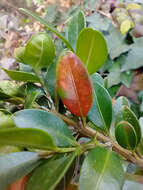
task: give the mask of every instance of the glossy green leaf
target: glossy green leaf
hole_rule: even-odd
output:
[[[85,22],[85,16],[83,12],[84,11],[79,11],[79,12],[72,16],[69,21],[68,24],[68,31],[67,35],[69,43],[71,44],[74,50],[75,50],[76,46],[76,42],[79,34],[82,29],[85,28],[86,23]]]
[[[120,190],[123,184],[124,180],[124,173],[121,161],[117,154],[113,152],[102,147],[97,147],[95,148],[89,152],[85,159],[83,163],[82,168],[80,172],[79,189],[80,190]]]
[[[116,124],[116,126],[119,122],[124,121],[126,121],[130,123],[134,129],[136,133],[137,137],[137,143],[138,145],[141,139],[141,130],[138,119],[137,118],[133,112],[126,106],[122,106],[122,107],[118,113],[117,113],[115,122]]]
[[[9,145],[23,147],[34,148],[41,149],[52,150],[56,150],[57,147],[56,146],[53,141],[51,137],[48,133],[45,132],[40,129],[25,128],[21,129],[17,128],[7,128],[9,129],[4,129],[0,130],[0,145]]]
[[[125,106],[124,105],[130,108],[130,104],[127,98],[123,96],[120,96],[120,97],[116,99],[116,101],[114,105],[114,114],[117,115],[118,111],[123,107],[121,106]]]
[[[56,61],[53,62],[55,63],[53,63],[49,66],[45,76],[45,81],[46,87],[52,98],[55,98],[56,86]]]
[[[34,82],[32,83],[38,82],[36,83],[40,82],[40,80],[35,74],[24,72],[19,71],[9,70],[3,68],[3,69],[8,75],[12,80],[20,81],[27,82]]]
[[[134,150],[137,144],[137,138],[136,133],[132,125],[126,121],[122,121],[116,125],[115,132],[115,136],[117,141],[119,145],[125,148],[130,150]]]
[[[47,23],[47,21],[41,17],[40,17],[36,14],[32,12],[31,11],[26,9],[20,8],[20,12],[21,11],[25,14],[31,16],[37,20],[42,24],[44,24],[46,28],[57,35],[66,45],[70,50],[74,51],[72,47],[68,41],[69,40],[65,40],[67,39],[59,32],[58,31],[58,30],[51,25],[52,24]]]
[[[94,102],[87,116],[90,121],[95,125],[101,129],[107,132],[110,128],[112,120],[112,101],[110,96],[107,90],[97,82],[94,82],[93,86],[94,88],[95,95]]]
[[[26,174],[31,172],[34,168],[38,166],[40,162],[39,163],[39,158],[37,153],[31,152],[19,152],[17,153],[12,153],[2,156],[0,156],[0,188],[1,190],[5,190],[9,185],[18,179],[26,175]]]
[[[56,145],[61,147],[65,146],[64,147],[70,146],[75,144],[76,142],[71,132],[66,125],[60,118],[53,114],[48,112],[36,109],[30,109],[28,110],[23,110],[15,113],[13,119],[14,117],[14,121],[17,127],[22,128],[35,128],[40,129],[49,133],[52,137]]]
[[[36,71],[42,67],[46,67],[50,64],[51,64],[54,58],[55,54],[55,49],[54,44],[50,36],[46,33],[40,33],[33,35],[31,39],[28,42],[25,47],[24,56],[24,63],[27,64],[31,65]]]
[[[54,190],[56,186],[64,176],[68,170],[70,166],[74,160],[76,156],[76,155],[75,151],[74,153],[70,153],[68,156],[64,155],[62,157],[55,159],[51,159],[46,161],[35,170],[34,171],[31,176],[26,187],[26,190],[47,190],[48,187],[48,190]]]
[[[103,35],[99,32],[90,28],[86,28],[81,31],[78,37],[77,43],[76,46],[76,53],[79,57],[87,69],[90,74],[92,74],[96,72],[105,62],[107,58],[108,53],[107,46],[106,42]]]
[[[65,52],[63,56],[61,56],[58,62],[57,69],[56,77],[57,83],[56,82],[57,87],[57,91],[64,104],[68,109],[71,112],[77,116],[83,117],[86,116],[92,104],[93,98],[93,88],[87,71],[78,57],[73,53],[69,51]]]

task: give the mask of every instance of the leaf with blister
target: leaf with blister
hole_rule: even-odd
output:
[[[70,166],[74,160],[76,156],[76,152],[74,152],[67,155],[63,155],[63,156],[56,159],[50,159],[46,161],[42,162],[44,163],[39,166],[39,167],[34,170],[28,181],[26,188],[26,190],[47,190],[48,187],[48,190],[54,190],[57,185],[64,176],[68,170]]]
[[[68,24],[68,30],[67,35],[69,43],[71,44],[74,50],[75,50],[76,46],[76,42],[79,34],[82,29],[85,28],[86,23],[85,22],[85,16],[83,11],[79,11],[79,12],[72,16],[69,21]]]
[[[56,77],[57,83],[57,91],[64,104],[68,109],[71,112],[77,116],[81,117],[86,116],[92,104],[93,98],[93,88],[87,71],[78,57],[73,53],[69,51],[64,53],[60,58],[58,62],[57,69]]]
[[[107,58],[108,53],[107,46],[106,42],[103,35],[99,32],[90,28],[84,28],[80,33],[77,40],[76,47],[76,53],[77,55],[81,60],[87,69],[90,75],[96,72],[105,62]]]
[[[39,33],[32,36],[32,37],[27,43],[25,47],[24,56],[24,63],[27,64],[31,65],[36,71],[42,67],[46,67],[50,64],[51,64],[54,58],[55,54],[55,49],[54,44],[50,36],[46,33]]]
[[[67,126],[60,118],[53,114],[48,112],[37,109],[29,109],[27,110],[23,110],[15,113],[13,117],[14,121],[16,126],[20,128],[31,128],[40,129],[48,133],[53,139],[56,145],[62,147],[66,147],[71,146],[77,144],[76,141],[72,135],[71,131],[69,130]]]
[[[8,75],[12,80],[20,81],[27,82],[31,82],[35,83],[38,82],[36,83],[40,82],[40,80],[35,74],[31,73],[24,72],[20,71],[8,70],[4,68],[3,69]]]
[[[98,127],[103,130],[107,132],[110,128],[112,120],[112,101],[110,96],[107,90],[97,82],[94,82],[93,86],[94,88],[95,96],[93,104],[87,116],[90,121]]]
[[[52,137],[47,133],[46,132],[41,130],[41,129],[23,128],[24,129],[14,128],[6,128],[8,129],[4,129],[0,130],[0,144],[3,145],[9,145],[23,147],[34,148],[39,149],[52,150],[56,150],[57,148],[53,141]]]
[[[132,125],[126,121],[122,121],[116,125],[115,132],[115,136],[117,141],[119,145],[125,148],[130,150],[134,150],[136,148],[137,142],[137,138],[136,133]]]
[[[17,153],[12,153],[2,156],[0,156],[0,188],[1,190],[5,190],[9,185],[18,179],[24,176],[28,173],[29,173],[36,167],[40,164],[39,158],[37,153],[31,152],[19,152]]]
[[[122,106],[122,107],[119,111],[116,116],[115,122],[116,126],[119,122],[123,121],[127,121],[130,125],[131,124],[134,129],[136,133],[137,139],[137,145],[138,145],[141,139],[141,128],[138,120],[135,114],[126,106]]]
[[[104,189],[109,190],[114,189],[119,190],[121,189],[124,181],[124,173],[121,161],[119,157],[116,153],[102,147],[96,147],[87,154],[89,155],[86,156],[81,169],[80,173],[79,186],[79,190],[106,190]]]

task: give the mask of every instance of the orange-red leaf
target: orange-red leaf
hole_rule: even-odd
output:
[[[25,190],[25,188],[28,178],[28,176],[24,176],[24,177],[19,180],[18,180],[11,185],[7,190]]]
[[[73,53],[69,51],[62,56],[61,57],[58,63],[57,68],[57,89],[58,93],[62,100],[64,104],[70,111],[71,112],[77,116],[82,116],[80,117],[86,116],[91,107],[93,100],[93,89],[88,73],[86,69],[78,57]]]

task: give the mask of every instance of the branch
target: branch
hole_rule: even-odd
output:
[[[83,135],[87,137],[93,138],[96,134],[97,141],[98,140],[103,143],[111,143],[111,146],[114,151],[121,155],[129,161],[133,163],[138,165],[139,166],[143,169],[143,160],[141,159],[136,155],[136,156],[130,151],[126,149],[125,149],[118,144],[110,138],[106,136],[101,133],[96,131],[91,128],[87,127],[83,127],[78,124],[65,116],[55,111],[52,112],[55,114],[63,120],[68,124],[71,125]]]

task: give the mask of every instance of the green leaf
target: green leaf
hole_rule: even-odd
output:
[[[97,73],[95,73],[90,76],[91,78],[92,84],[95,85],[93,84],[98,82],[100,85],[104,86],[104,81],[101,75]]]
[[[131,69],[135,69],[139,68],[143,66],[142,59],[143,61],[143,55],[141,49],[142,51],[143,45],[143,38],[138,38],[140,39],[135,42],[137,43],[134,43],[131,47],[131,52],[130,50],[126,58],[125,63],[122,67],[122,71],[126,71]]]
[[[134,150],[137,144],[137,138],[136,133],[132,125],[126,121],[122,121],[116,125],[115,132],[115,136],[118,143],[121,146],[125,148],[130,150]]]
[[[116,99],[116,101],[114,105],[114,114],[117,115],[118,111],[123,107],[121,106],[125,106],[124,105],[130,108],[130,106],[129,102],[127,98],[123,96],[120,96],[120,97]]]
[[[10,70],[8,70],[4,68],[3,69],[8,75],[12,80],[20,81],[27,82],[34,82],[32,83],[38,82],[36,83],[40,82],[40,79],[34,74],[25,72]]]
[[[14,123],[11,115],[9,114],[4,114],[4,113],[0,111],[0,129],[7,128],[15,127],[15,123]]]
[[[47,190],[48,187],[48,190],[54,190],[57,185],[64,176],[68,170],[70,166],[74,160],[76,156],[76,155],[75,151],[74,153],[70,153],[68,156],[64,155],[62,157],[55,159],[50,159],[46,161],[42,164],[36,169],[35,169],[30,178],[27,184],[26,189],[27,190]]]
[[[113,152],[102,147],[97,147],[95,148],[89,152],[84,161],[82,167],[80,175],[79,186],[79,190],[112,190],[117,189],[115,190],[120,190],[123,184],[124,180],[124,173],[122,165],[120,159],[117,154]]]
[[[76,42],[79,34],[82,29],[85,28],[86,23],[85,22],[85,16],[83,11],[79,11],[79,12],[72,16],[69,21],[68,24],[68,31],[67,35],[69,43],[70,43],[74,50],[75,50],[76,46]]]
[[[24,56],[24,63],[27,64],[31,65],[36,71],[42,67],[46,67],[50,64],[51,64],[54,58],[55,54],[55,49],[54,44],[50,36],[46,33],[40,33],[33,35],[31,39],[28,42],[25,47]]]
[[[16,83],[12,81],[4,80],[5,81],[0,81],[0,92],[2,93],[0,93],[3,98],[8,98],[9,97],[10,98],[11,97],[20,95],[19,91],[19,87]]]
[[[116,126],[119,122],[124,121],[130,122],[128,123],[131,124],[133,127],[136,133],[137,137],[137,143],[138,145],[141,139],[141,130],[138,119],[137,118],[133,112],[126,106],[122,106],[122,107],[118,113],[117,112],[116,118],[116,122],[115,120]]]
[[[34,91],[32,92],[30,93],[32,94],[28,94],[25,100],[24,107],[24,109],[28,109],[32,108],[35,101],[39,93],[39,92]]]
[[[53,63],[49,66],[45,76],[45,83],[46,87],[52,98],[55,98],[56,84],[56,61],[53,62],[55,63]]]
[[[107,46],[106,42],[103,35],[99,32],[90,28],[86,28],[82,30],[79,35],[78,38],[76,46],[76,53],[79,57],[87,69],[90,74],[92,74],[96,72],[105,62],[107,58],[108,53]],[[88,43],[88,48],[87,46]]]
[[[42,24],[44,24],[47,29],[48,27],[48,31],[49,30],[57,35],[66,45],[71,51],[74,51],[71,45],[70,44],[63,35],[59,32],[58,31],[57,29],[52,26],[48,23],[47,22],[46,20],[40,17],[36,14],[31,11],[26,9],[20,8],[20,12],[21,11],[25,14],[31,16],[37,20]]]
[[[88,23],[88,27],[90,27],[97,30],[104,31],[108,31],[109,27],[110,27],[111,21],[108,17],[104,17],[104,16],[98,13],[94,12],[94,13],[86,17],[86,19]],[[94,3],[95,5],[95,2]]]
[[[103,130],[107,132],[110,128],[112,120],[112,101],[110,96],[107,90],[97,82],[96,81],[93,85],[95,94],[95,98],[92,106],[87,116],[90,121],[98,127]]]
[[[53,141],[51,137],[48,133],[45,132],[40,129],[25,128],[21,129],[17,128],[7,128],[9,129],[4,129],[0,130],[0,144],[3,145],[9,145],[23,147],[33,148],[40,149],[52,150],[56,150],[57,147],[56,146]]]
[[[23,63],[24,57],[24,55],[25,47],[18,47],[20,48],[15,48],[14,51],[14,58],[15,58],[17,62],[19,62]]]
[[[38,162],[39,158],[37,153],[29,152],[19,152],[17,153],[13,153],[2,156],[0,156],[0,189],[3,190],[4,190],[15,181],[20,178],[31,172],[34,168],[38,166],[40,162],[39,161]]]
[[[110,26],[109,35],[105,38],[107,39],[107,43],[109,50],[109,54],[111,58],[112,59],[113,59],[119,56],[123,53],[128,52],[131,47],[131,46],[127,44],[125,40],[125,36],[122,35],[118,29],[112,26],[111,28]],[[113,40],[114,38],[114,42]]]
[[[66,125],[60,118],[53,114],[48,112],[36,109],[30,109],[28,110],[23,110],[15,113],[13,119],[14,117],[14,121],[17,127],[22,128],[35,128],[40,129],[49,133],[52,137],[56,145],[62,147],[67,147],[75,144],[76,142],[71,132]]]

